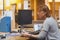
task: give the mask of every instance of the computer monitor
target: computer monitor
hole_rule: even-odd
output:
[[[32,10],[18,10],[18,24],[21,25],[32,24]]]

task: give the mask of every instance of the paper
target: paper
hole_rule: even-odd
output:
[[[3,0],[0,0],[0,10],[3,10]]]
[[[4,11],[4,16],[3,17],[7,16],[11,17],[11,21],[13,19],[12,14],[13,14],[12,11]]]
[[[42,28],[42,24],[34,24],[34,31],[41,30]]]
[[[6,0],[6,6],[10,6],[10,0]]]
[[[28,0],[25,0],[24,3],[24,9],[28,9]]]
[[[8,34],[5,34],[5,36],[20,36],[22,34],[18,33],[12,33]]]

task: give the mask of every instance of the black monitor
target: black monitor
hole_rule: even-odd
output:
[[[32,10],[18,10],[18,24],[21,25],[32,24]]]

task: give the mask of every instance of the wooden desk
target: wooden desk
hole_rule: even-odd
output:
[[[16,36],[12,37],[6,37],[6,39],[1,39],[4,40],[28,40],[24,37]]]
[[[1,39],[1,38],[0,36],[0,40],[27,40],[27,38],[18,36],[6,36],[6,38]],[[0,33],[0,35],[2,35],[7,34],[7,33]],[[8,34],[9,34],[10,33],[8,33]]]

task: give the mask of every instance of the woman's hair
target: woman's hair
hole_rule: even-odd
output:
[[[46,17],[50,17],[51,15],[50,16],[50,11],[48,7],[49,6],[44,5],[40,5],[39,8],[38,12],[39,11],[43,11],[46,12]]]

